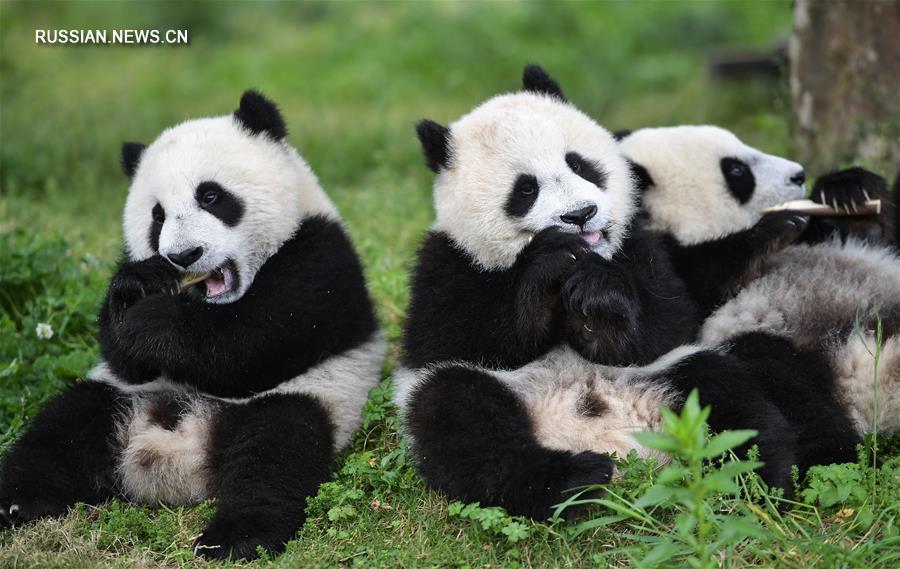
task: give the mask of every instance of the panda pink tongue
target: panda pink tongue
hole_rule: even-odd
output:
[[[589,246],[592,247],[596,246],[599,242],[601,238],[601,234],[598,232],[587,232],[579,234]]]
[[[207,297],[215,297],[228,291],[231,287],[232,276],[230,269],[226,268],[220,273],[216,272],[205,280],[206,290]]]

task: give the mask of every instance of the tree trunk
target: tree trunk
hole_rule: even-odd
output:
[[[900,0],[794,0],[794,33],[790,43],[791,86],[794,120],[794,136],[801,161],[815,173],[832,170],[852,162],[869,166],[892,178],[900,166]]]

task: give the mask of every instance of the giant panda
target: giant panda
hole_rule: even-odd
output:
[[[615,471],[611,451],[621,456],[637,446],[630,434],[659,427],[661,405],[677,408],[691,389],[699,386],[703,403],[713,404],[713,428],[759,428],[758,444],[770,470],[763,474],[774,485],[788,487],[791,465],[851,454],[858,438],[837,413],[824,425],[815,420],[819,409],[829,409],[830,395],[826,391],[807,400],[822,402],[808,423],[787,417],[783,407],[796,399],[771,387],[796,376],[796,387],[828,381],[826,365],[779,338],[757,333],[711,349],[686,346],[695,336],[699,312],[655,235],[634,224],[635,188],[629,167],[610,133],[566,101],[558,84],[537,66],[524,69],[524,91],[493,97],[447,127],[426,119],[416,126],[427,165],[437,173],[434,184],[436,221],[418,251],[404,336],[402,366],[392,378],[404,433],[425,481],[453,498],[506,507],[509,512],[543,519],[574,487],[607,482]],[[830,447],[807,452],[810,428],[833,434]],[[782,234],[795,236],[797,216],[780,216]],[[783,239],[770,226],[773,241]],[[760,346],[771,356],[759,358]]]
[[[732,270],[733,288],[720,295],[721,270],[755,247],[754,228],[766,219],[759,210],[803,195],[801,165],[763,153],[741,142],[732,132],[714,126],[680,126],[641,129],[621,137],[620,146],[642,179],[643,212],[650,228],[665,235],[677,271],[700,300],[706,316],[698,341],[713,346],[750,331],[764,331],[790,338],[799,348],[823,351],[835,373],[841,405],[852,417],[857,431],[893,432],[900,426],[900,259],[891,247],[893,199],[883,178],[856,167],[822,176],[812,190],[813,200],[849,210],[871,197],[883,199],[883,217],[863,231],[862,237],[840,232],[828,237],[828,226],[809,225],[796,243],[770,254],[759,255],[751,270]],[[874,388],[876,339],[880,322],[883,345],[879,354],[877,392]]]
[[[195,552],[209,558],[255,558],[258,547],[278,552],[304,523],[306,501],[328,477],[336,451],[345,446],[359,422],[369,389],[377,384],[385,351],[359,262],[337,212],[308,165],[285,140],[286,126],[277,106],[260,93],[245,91],[234,114],[186,121],[166,130],[151,145],[123,144],[122,163],[132,182],[124,210],[125,255],[111,279],[99,317],[99,340],[104,361],[90,372],[88,380],[76,384],[45,405],[4,458],[0,474],[0,517],[5,526],[63,513],[76,502],[96,504],[118,495],[140,503],[188,504],[215,497],[216,513],[195,543]]]
[[[648,228],[663,235],[677,272],[685,279],[704,313],[708,313],[738,290],[756,263],[774,252],[766,227],[790,212],[761,213],[764,209],[804,197],[806,173],[800,164],[762,152],[745,144],[729,130],[710,125],[683,125],[617,132],[621,149],[631,163],[640,187],[641,215]],[[860,168],[852,168],[821,176],[810,193],[813,200],[847,211],[870,198],[882,199],[883,208],[880,217],[859,222],[829,218],[815,218],[806,222],[792,240],[808,243],[824,242],[837,230],[845,240],[851,235],[865,237],[872,241],[892,241],[895,210],[892,197],[883,178]],[[779,250],[793,241],[779,243]]]

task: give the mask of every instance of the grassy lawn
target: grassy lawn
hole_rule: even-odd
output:
[[[448,122],[493,94],[516,89],[524,62],[539,62],[555,75],[572,101],[610,129],[681,123],[718,123],[765,151],[790,155],[787,87],[756,83],[711,83],[705,67],[708,50],[730,46],[768,46],[791,29],[790,1],[749,3],[377,3],[214,4],[2,2],[0,10],[0,446],[10,443],[42,402],[85,373],[97,359],[94,316],[121,245],[120,215],[128,184],[117,163],[122,140],[150,141],[165,127],[185,119],[231,112],[245,87],[258,87],[280,104],[289,125],[289,139],[309,161],[344,216],[365,264],[370,286],[392,346],[384,377],[397,365],[398,340],[407,299],[407,273],[415,246],[432,219],[431,175],[422,163],[412,125],[422,116]],[[386,382],[371,394],[364,427],[341,458],[340,470],[311,503],[308,522],[276,565],[449,566],[549,566],[626,565],[657,547],[651,523],[611,519],[592,528],[512,519],[499,510],[450,504],[418,479],[401,444]],[[898,460],[890,458],[880,471],[855,465],[818,472],[805,504],[786,514],[727,494],[706,505],[724,515],[739,515],[755,528],[754,538],[726,547],[718,561],[731,566],[758,565],[888,567],[900,562]],[[189,546],[215,507],[211,502],[194,508],[142,507],[116,502],[99,508],[79,507],[67,517],[0,533],[0,567],[197,566]],[[191,45],[177,47],[35,46],[35,28],[187,28]],[[651,465],[638,460],[613,490],[628,499],[639,497],[655,475]],[[680,510],[659,508],[660,532],[674,531]],[[56,335],[44,341],[33,332],[38,322],[51,323]],[[895,440],[885,456],[900,455]],[[593,519],[610,515],[600,508]]]

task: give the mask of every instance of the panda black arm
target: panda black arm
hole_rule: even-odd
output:
[[[566,308],[566,338],[569,344],[590,360],[607,365],[644,365],[668,351],[693,339],[699,326],[696,305],[672,266],[666,250],[656,235],[636,226],[620,251],[609,262],[598,255],[591,255],[579,261],[573,273],[562,287],[563,301]]]
[[[451,360],[460,360],[507,368],[522,366],[560,341],[562,312],[558,292],[559,285],[565,274],[573,267],[575,258],[586,254],[581,238],[554,230],[545,230],[537,235],[521,253],[513,266],[505,270],[483,271],[442,232],[432,233],[425,241],[418,254],[418,263],[412,278],[410,303],[404,337],[405,364],[410,367],[422,367],[430,363]]]
[[[378,328],[357,256],[338,222],[319,217],[306,220],[299,231],[278,250],[261,268],[244,296],[233,303],[220,305],[191,301],[184,295],[157,294],[143,299],[128,310],[116,333],[115,342],[131,366],[161,370],[171,380],[192,385],[205,392],[221,396],[243,396],[271,388],[302,373],[329,356],[339,354],[372,338]]]
[[[130,383],[142,383],[150,381],[159,376],[161,368],[132,360],[127,352],[120,343],[118,331],[127,311],[144,298],[151,295],[172,294],[176,292],[179,274],[173,266],[158,254],[141,261],[130,261],[126,258],[122,259],[110,281],[105,298],[98,317],[99,339],[102,355],[124,380]]]
[[[886,179],[874,173],[859,167],[852,167],[823,175],[818,178],[810,195],[812,201],[828,205],[842,211],[855,211],[868,200],[881,200],[881,211],[878,215],[855,216],[826,216],[813,218],[808,227],[799,240],[805,243],[818,243],[829,239],[837,233],[844,239],[853,236],[875,243],[879,242],[896,243],[895,231],[897,204],[897,192],[892,196]]]
[[[736,291],[746,279],[753,278],[758,263],[767,256],[781,250],[795,241],[807,227],[809,217],[790,211],[779,211],[766,214],[751,228],[728,235],[722,238],[691,245],[683,245],[670,235],[662,236],[676,272],[684,281],[700,308],[702,317],[706,317]]]

